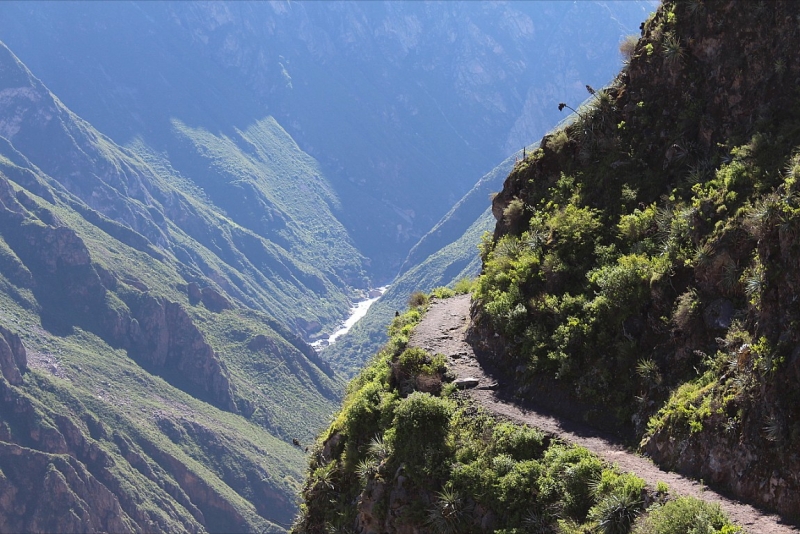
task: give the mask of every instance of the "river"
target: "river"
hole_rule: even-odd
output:
[[[311,343],[311,346],[318,350],[331,345],[341,336],[348,332],[360,319],[364,317],[369,309],[385,292],[389,286],[387,285],[376,289],[378,296],[359,301],[351,308],[351,314],[340,328],[333,333],[326,339],[321,339]]]

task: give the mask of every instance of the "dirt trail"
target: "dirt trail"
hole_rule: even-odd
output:
[[[671,472],[663,471],[649,460],[629,451],[621,444],[620,440],[582,424],[552,416],[543,410],[527,405],[523,408],[514,403],[502,399],[503,385],[488,375],[476,358],[473,348],[464,340],[468,324],[470,300],[468,294],[444,300],[433,300],[422,322],[415,328],[410,339],[410,345],[448,356],[448,367],[460,378],[472,377],[479,380],[477,388],[469,390],[472,397],[489,411],[519,422],[526,423],[562,440],[582,446],[592,451],[609,462],[617,464],[621,470],[634,473],[644,479],[653,488],[659,480],[668,484],[671,494],[688,495],[719,504],[735,522],[753,534],[764,534],[800,532],[800,530],[781,522],[779,517],[727,498],[693,480]]]

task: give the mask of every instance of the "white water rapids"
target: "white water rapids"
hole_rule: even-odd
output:
[[[360,319],[364,317],[371,306],[376,301],[382,296],[389,286],[384,286],[376,289],[378,296],[369,298],[355,303],[351,310],[351,314],[340,328],[333,333],[326,339],[321,339],[311,343],[311,346],[318,350],[331,345],[335,343],[336,339],[348,332]]]

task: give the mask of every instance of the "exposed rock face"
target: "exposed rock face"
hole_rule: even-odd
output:
[[[0,516],[0,531],[7,532],[126,532],[136,530],[136,526],[122,509],[116,496],[89,472],[84,465],[73,457],[36,451],[13,444],[0,442],[0,508],[5,511]]]
[[[0,327],[0,369],[4,378],[12,385],[20,385],[22,382],[22,374],[27,371],[27,358],[25,349],[18,335],[1,326]]]
[[[92,415],[79,409],[69,416],[52,412],[19,389],[0,379],[0,502],[0,529],[4,532],[123,532],[172,530],[177,527],[190,532],[202,531],[206,521],[200,508],[207,510],[211,503],[201,494],[186,495],[198,478],[180,461],[173,459],[173,466],[162,466],[157,455],[147,459],[142,447],[116,430],[111,436],[103,424]],[[154,510],[141,506],[141,501],[117,468],[126,461],[163,493],[157,497],[164,509]],[[184,475],[175,485],[166,468],[180,466]],[[117,445],[122,456],[115,456],[109,452],[112,442]],[[178,508],[171,503],[170,497],[182,505]]]
[[[791,449],[786,448],[783,439],[778,442],[765,441],[762,435],[763,427],[760,420],[753,420],[756,414],[751,414],[743,423],[745,438],[714,430],[724,423],[722,415],[715,415],[716,421],[708,421],[703,425],[711,429],[692,436],[665,430],[657,433],[648,440],[644,448],[648,455],[665,467],[700,478],[710,484],[727,488],[740,498],[752,502],[758,502],[777,510],[787,517],[799,518],[800,498],[797,489],[800,485],[800,467],[796,456]],[[779,470],[773,466],[782,466]]]
[[[231,309],[233,307],[231,302],[214,288],[207,286],[202,289],[201,294],[201,299],[204,305],[211,311],[219,313],[227,309]]]
[[[400,467],[390,481],[385,481],[379,478],[370,478],[358,499],[356,522],[358,531],[363,534],[418,534],[430,531],[419,527],[421,521],[412,519],[420,508],[430,509],[436,499],[436,495],[432,492],[414,486],[404,472],[404,468]],[[495,515],[490,511],[485,509],[471,498],[466,498],[463,504],[465,527],[474,529],[481,532],[493,532],[495,527]],[[386,509],[378,508],[376,504],[389,502]],[[388,501],[386,496],[388,491]]]
[[[380,480],[373,479],[368,482],[359,499],[357,522],[358,528],[365,534],[381,534],[385,533],[398,534],[418,534],[420,529],[403,520],[404,516],[408,515],[413,505],[419,506],[420,503],[429,506],[431,502],[431,495],[427,492],[414,491],[408,488],[408,479],[403,473],[402,466],[395,475],[390,484]],[[375,507],[376,503],[381,502],[389,492],[388,509],[380,512]]]
[[[227,373],[222,364],[181,305],[145,294],[142,294],[129,302],[131,308],[130,347],[131,354],[146,367],[195,392],[203,398],[229,411],[237,412]]]
[[[0,199],[8,208],[0,217],[0,233],[33,277],[33,291],[43,308],[43,325],[58,332],[67,331],[76,325],[95,333],[112,345],[129,349],[134,358],[183,387],[199,393],[201,397],[227,410],[237,412],[226,370],[184,309],[178,304],[143,293],[126,297],[132,310],[111,307],[107,293],[119,285],[114,274],[93,265],[89,250],[74,230],[60,224],[48,211],[30,204],[34,211],[29,211],[19,200],[28,198],[21,192],[15,196],[7,180],[0,175]],[[231,306],[229,301],[212,289],[206,287],[201,293],[201,298],[209,308],[219,311]],[[42,218],[56,225],[47,224]]]

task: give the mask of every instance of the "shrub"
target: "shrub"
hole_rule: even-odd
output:
[[[340,417],[341,421],[339,427],[348,438],[355,443],[374,435],[377,428],[380,415],[381,394],[384,390],[379,382],[368,382],[351,397]]]
[[[428,375],[432,375],[445,372],[446,366],[446,361],[445,356],[441,354],[437,354],[432,357],[423,349],[415,348],[405,349],[398,358],[398,364],[401,371],[408,376],[416,376],[421,374]]]
[[[457,281],[454,286],[453,290],[456,295],[460,295],[470,293],[476,280],[466,277]]]
[[[625,37],[619,45],[619,50],[624,62],[626,62],[630,60],[635,52],[635,49],[639,39],[639,36],[635,34],[632,34]]]
[[[692,325],[699,315],[700,303],[696,290],[691,288],[678,297],[672,316],[672,320],[675,326],[680,330],[686,332],[690,331]]]
[[[512,232],[518,231],[523,225],[523,219],[526,209],[525,203],[520,198],[513,198],[504,209],[503,214],[503,220]]]
[[[663,429],[668,428],[674,433],[684,433],[694,434],[703,430],[703,423],[712,413],[711,406],[713,382],[709,383],[710,378],[708,372],[696,381],[684,383],[673,393],[667,403],[648,421],[648,430],[646,435],[650,436]]]
[[[419,467],[431,467],[437,456],[443,455],[446,450],[446,440],[454,407],[451,401],[430,395],[426,393],[415,392],[400,402],[396,409],[393,427],[394,432],[393,441],[394,449],[399,457],[414,463]]]
[[[409,308],[414,308],[421,307],[427,305],[428,301],[428,296],[424,293],[420,291],[414,291],[409,297],[408,304]]]
[[[641,240],[645,235],[649,231],[654,228],[656,211],[655,205],[651,205],[643,211],[635,209],[633,213],[622,216],[617,226],[618,231],[620,238],[631,243]]]
[[[388,329],[388,334],[390,338],[400,335],[407,338],[412,328],[420,321],[421,317],[419,310],[413,309],[404,314],[394,318]]]
[[[680,497],[662,505],[658,505],[650,510],[644,518],[639,522],[634,530],[634,534],[700,534],[722,532],[729,533],[740,532],[728,519],[717,504],[711,504],[689,497]]]
[[[645,485],[644,480],[631,473],[620,473],[613,469],[607,469],[602,472],[600,477],[592,486],[592,491],[598,499],[612,495],[620,495],[628,497],[634,500],[641,500]]]
[[[436,298],[443,299],[449,298],[455,295],[454,291],[452,289],[445,287],[438,287],[433,289],[431,294]]]
[[[540,492],[553,495],[563,493],[564,512],[569,516],[581,520],[585,518],[590,508],[596,503],[591,489],[592,481],[599,479],[603,470],[601,461],[587,450],[581,447],[569,447],[553,445],[546,451],[543,461],[547,467],[547,473],[539,480]]]
[[[601,224],[596,211],[588,208],[579,208],[573,204],[569,204],[563,209],[555,213],[549,220],[548,225],[552,234],[556,236],[563,245],[570,247],[590,241],[601,228]]]
[[[492,437],[495,448],[498,452],[510,455],[514,459],[519,461],[521,460],[537,458],[543,452],[545,436],[542,431],[526,426],[504,423],[498,423],[493,432]]]
[[[619,257],[615,265],[607,265],[591,271],[587,275],[590,281],[600,288],[599,294],[604,296],[611,302],[628,309],[628,313],[635,312],[635,308],[647,297],[649,290],[649,282],[659,268],[644,255],[632,254]]]

